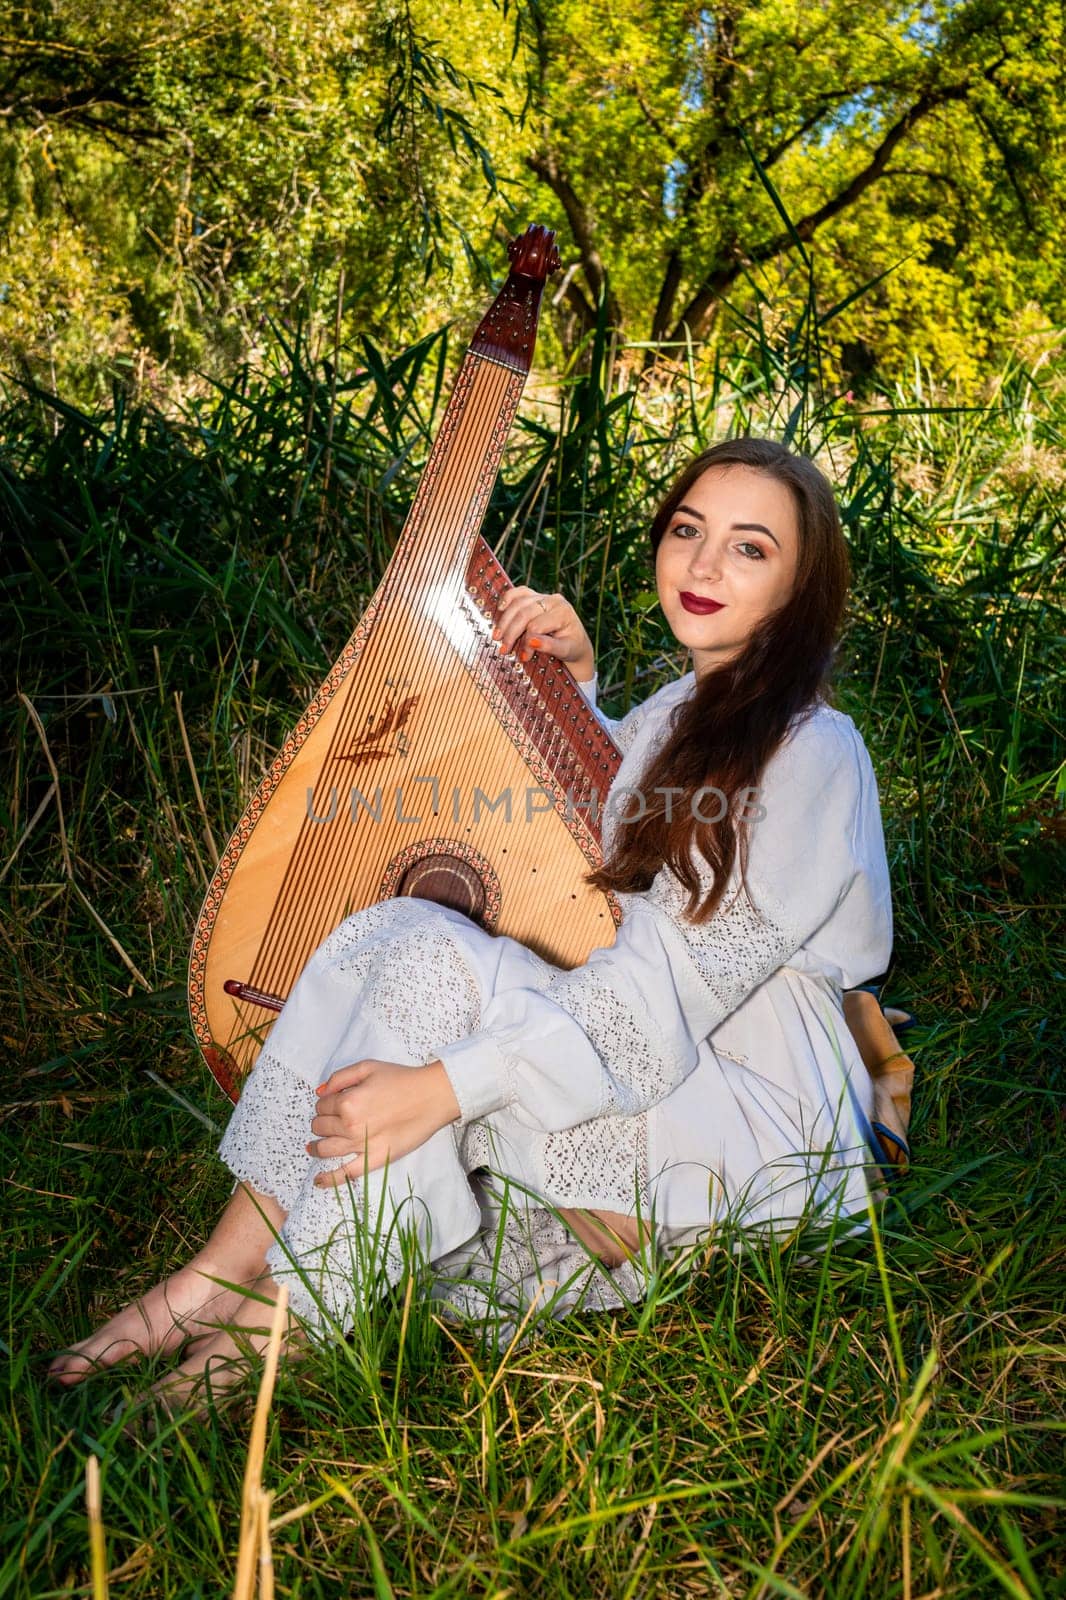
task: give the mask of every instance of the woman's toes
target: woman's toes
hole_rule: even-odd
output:
[[[170,1418],[201,1412],[206,1409],[208,1402],[214,1403],[239,1386],[251,1373],[252,1363],[246,1354],[240,1352],[232,1337],[224,1332],[213,1338],[205,1338],[197,1342],[195,1352],[176,1369],[153,1384],[146,1398]]]
[[[62,1352],[50,1364],[48,1374],[51,1379],[65,1385],[71,1385],[81,1381],[92,1374],[104,1371],[135,1354],[142,1348],[137,1341],[113,1329],[112,1324],[121,1320],[117,1317],[94,1335]]]
[[[53,1381],[68,1386],[82,1380],[95,1370],[101,1370],[101,1364],[90,1360],[73,1349],[62,1353],[53,1359],[47,1370],[48,1377]]]
[[[134,1356],[164,1353],[178,1349],[189,1337],[206,1332],[230,1316],[242,1297],[237,1292],[221,1290],[209,1277],[188,1265],[122,1310],[89,1337],[57,1356],[49,1369],[50,1376],[60,1384],[71,1385]]]

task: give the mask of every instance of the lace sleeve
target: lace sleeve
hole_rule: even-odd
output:
[[[610,723],[608,729],[614,742],[624,755],[629,751],[646,719],[647,713],[646,705],[641,705],[631,709],[623,718]]]
[[[682,914],[686,896],[677,878],[665,867],[645,895],[623,896],[624,919],[613,946],[595,950],[581,967],[551,975],[542,988],[504,990],[484,1006],[479,1033],[439,1051],[466,1122],[504,1106],[531,1126],[550,1132],[605,1114],[633,1115],[662,1099],[693,1069],[701,1042],[823,924],[846,893],[855,871],[851,848],[858,794],[857,762],[848,740],[833,731],[799,739],[768,766],[762,795],[766,815],[755,826],[749,857],[748,890],[731,883],[715,915],[706,924],[694,925]]]
[[[466,1123],[506,1104],[517,1118],[548,1132],[606,1114],[633,1115],[664,1098],[695,1066],[700,1043],[724,1017],[795,949],[796,929],[778,926],[755,913],[742,898],[715,919],[714,939],[689,937],[650,893],[630,898],[614,946],[594,951],[581,967],[553,974],[542,989],[509,989],[492,998],[483,1009],[479,1033],[439,1050]]]

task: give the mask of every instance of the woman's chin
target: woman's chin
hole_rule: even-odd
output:
[[[668,619],[673,633],[679,644],[691,652],[696,663],[702,663],[703,671],[722,664],[744,647],[742,642],[726,634],[724,626],[715,626],[716,618],[711,616],[697,617],[684,613],[680,618]]]

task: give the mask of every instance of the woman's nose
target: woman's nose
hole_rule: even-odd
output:
[[[704,582],[713,581],[720,577],[722,568],[721,553],[716,545],[705,539],[697,542],[690,560],[690,570],[694,578],[698,578]]]

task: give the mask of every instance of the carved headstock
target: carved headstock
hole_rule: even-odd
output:
[[[512,272],[543,282],[546,277],[559,269],[560,257],[555,244],[555,232],[537,224],[530,224],[524,234],[510,241],[508,249]]]
[[[531,362],[544,279],[559,268],[560,260],[553,231],[535,224],[528,227],[525,234],[511,241],[508,248],[512,268],[504,286],[478,328],[470,347],[471,352],[517,371],[528,372]]]

